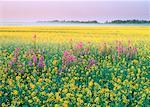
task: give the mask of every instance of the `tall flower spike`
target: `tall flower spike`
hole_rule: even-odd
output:
[[[34,54],[32,58],[32,59],[35,65],[37,62],[37,58],[35,54]]]

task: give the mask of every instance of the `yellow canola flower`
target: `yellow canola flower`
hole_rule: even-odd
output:
[[[94,102],[99,103],[100,102],[100,98],[98,97],[96,97],[94,101]]]
[[[97,90],[98,88],[99,90],[100,86],[98,83],[94,82],[94,85]]]
[[[53,93],[49,93],[48,96],[48,97],[52,97],[53,95]]]
[[[126,103],[129,101],[125,98],[127,97],[123,95],[123,102]]]
[[[66,96],[68,98],[69,98],[73,95],[71,93],[67,93]]]
[[[91,90],[88,90],[87,93],[88,96],[92,96],[92,94]]]
[[[11,55],[10,53],[9,58],[12,59],[13,57],[12,53]]]
[[[93,86],[93,82],[92,79],[89,83],[89,87],[92,87]]]
[[[63,106],[64,107],[68,107],[68,103],[70,103],[68,101],[64,101]]]
[[[57,104],[55,104],[55,107],[61,107]]]
[[[62,98],[59,96],[59,92],[57,92],[55,93],[56,99],[56,101],[58,101]]]
[[[52,64],[55,65],[57,64],[57,60],[53,60]]]
[[[40,78],[39,77],[38,82],[42,82],[42,78]]]
[[[32,92],[31,95],[33,98],[36,94],[36,92]]]
[[[46,95],[46,92],[44,91],[40,93],[44,96]]]
[[[134,59],[133,62],[134,64],[138,64],[138,60]]]
[[[18,91],[17,90],[13,90],[12,94],[17,95],[18,93]]]
[[[67,93],[68,91],[68,89],[66,88],[62,90],[63,93]]]
[[[101,90],[100,88],[100,93],[104,93],[105,91],[105,89],[103,87]]]
[[[48,70],[47,69],[45,65],[44,67],[44,71]]]
[[[77,95],[80,99],[83,95],[81,94],[77,94]]]
[[[55,72],[58,72],[58,68],[56,66],[54,69]]]
[[[20,80],[22,78],[20,76],[16,76],[16,80]]]
[[[84,103],[82,102],[84,101],[80,98],[77,98],[77,102],[80,104]]]
[[[35,87],[35,85],[31,83],[30,82],[30,86],[33,90]]]
[[[121,81],[120,77],[119,79],[118,77],[117,82],[120,83]]]

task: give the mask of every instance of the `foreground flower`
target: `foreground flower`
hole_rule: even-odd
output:
[[[30,86],[33,90],[35,87],[35,85],[31,83],[30,82]]]
[[[17,95],[18,93],[18,91],[17,90],[13,90],[12,94]]]
[[[32,66],[32,61],[29,61],[28,64],[30,66]]]
[[[53,65],[55,65],[57,64],[57,60],[53,60],[52,64],[53,62]]]
[[[40,56],[38,66],[39,68],[43,68],[44,67],[44,63],[43,60],[44,62],[44,57],[42,56]]]
[[[67,65],[75,61],[76,61],[76,57],[69,52],[70,51],[65,51],[63,55],[62,60],[63,65]]]
[[[37,62],[37,58],[35,54],[34,54],[32,58],[32,59],[35,65]]]
[[[82,49],[83,47],[83,43],[81,42],[77,44],[76,47],[78,49]]]
[[[90,67],[94,65],[95,64],[95,60],[94,59],[90,59],[89,62],[88,68],[89,67]]]

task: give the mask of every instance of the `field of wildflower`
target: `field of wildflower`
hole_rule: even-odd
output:
[[[150,106],[150,34],[150,28],[147,26],[128,26],[124,27],[119,26],[87,27],[41,27],[0,27],[0,106],[5,107],[9,106],[38,107],[44,106],[53,107],[92,107],[146,107]]]

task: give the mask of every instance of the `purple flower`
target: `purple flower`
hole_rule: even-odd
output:
[[[43,62],[44,61],[44,57],[42,56],[40,56],[39,61],[39,62]]]
[[[12,66],[13,64],[12,60],[11,62],[10,60],[9,65]]]
[[[133,53],[136,54],[137,54],[137,48],[133,48]]]
[[[118,56],[119,57],[121,52],[121,48],[118,46],[116,50],[117,50]]]
[[[76,57],[72,55],[68,57],[68,61],[71,62],[75,61],[76,59]]]
[[[19,54],[20,48],[16,48],[14,52],[14,57],[17,57]]]
[[[44,67],[44,62],[43,64],[44,59],[45,58],[41,55],[39,59],[38,67],[40,68]]]
[[[13,59],[13,62],[17,62],[17,58],[15,56]]]
[[[81,42],[77,44],[76,47],[78,49],[82,49],[83,45],[83,43]]]
[[[89,66],[93,66],[95,64],[95,60],[94,59],[90,59],[89,62]]]
[[[88,64],[86,68],[87,68],[87,69],[91,67],[95,64],[95,60],[94,59],[90,59],[88,62]]]
[[[20,70],[20,73],[23,74],[24,72],[24,70]]]
[[[68,51],[64,51],[64,54],[62,55],[67,56],[70,54]]]
[[[32,66],[32,61],[29,61],[28,64],[30,66]]]
[[[69,64],[77,59],[76,58],[76,57],[69,52],[70,51],[65,51],[62,58],[62,63],[65,64]]]
[[[44,67],[44,63],[43,62],[39,62],[38,65],[39,68],[43,68]]]
[[[126,48],[124,46],[122,51],[123,51],[124,54],[126,52]]]
[[[8,72],[8,68],[5,68],[4,71],[7,72]]]
[[[37,58],[35,54],[34,54],[32,58],[32,59],[35,65],[37,62]]]

